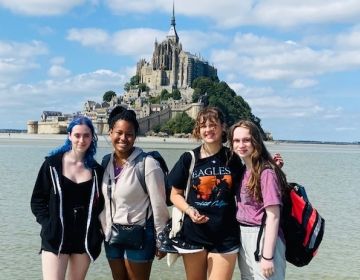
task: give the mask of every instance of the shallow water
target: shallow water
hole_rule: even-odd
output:
[[[301,280],[312,279],[340,280],[359,279],[360,239],[359,231],[360,221],[358,214],[360,210],[359,198],[360,194],[360,188],[357,180],[360,168],[360,146],[293,144],[276,144],[268,143],[268,147],[273,152],[280,152],[285,160],[284,170],[288,177],[289,181],[295,181],[305,186],[311,201],[326,221],[325,235],[318,254],[308,266],[301,268],[297,268],[289,264],[287,268],[287,279]],[[53,148],[63,142],[56,139],[45,140],[35,139],[0,139],[0,211],[1,215],[0,230],[0,279],[41,279],[40,257],[38,253],[40,244],[39,232],[40,228],[30,210],[30,198],[36,175],[45,155]],[[140,141],[136,144],[147,150],[158,149],[171,168],[182,152],[192,148],[196,144],[184,142],[180,143]],[[154,261],[151,279],[185,279],[183,266],[180,258],[174,267],[168,268],[165,260]],[[98,260],[91,267],[86,279],[112,279],[103,251]],[[110,145],[103,140],[98,151],[98,159],[110,150]],[[237,267],[233,279],[239,279],[239,272]]]

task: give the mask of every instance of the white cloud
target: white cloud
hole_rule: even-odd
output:
[[[71,71],[60,65],[53,65],[49,68],[48,73],[48,75],[53,78],[62,78],[70,75],[71,73]]]
[[[112,38],[111,46],[115,53],[122,55],[129,55],[137,57],[144,57],[149,58],[153,51],[152,45],[153,46],[156,38],[160,42],[165,39],[166,33],[162,31],[154,29],[148,28],[136,28],[132,29],[127,29],[119,31],[114,34]]]
[[[166,39],[166,31],[149,28],[142,28],[124,29],[111,34],[102,29],[89,28],[79,29],[72,28],[68,31],[67,40],[78,42],[83,46],[90,47],[106,52],[113,53],[119,55],[129,55],[137,58],[142,57],[149,59],[152,54],[155,40],[160,43]],[[179,32],[180,41],[186,51],[189,51],[194,54],[198,54],[202,55],[201,51],[206,50],[213,45],[227,42],[228,38],[222,34],[215,32],[208,33],[195,30],[191,31],[183,31]]]
[[[45,36],[55,34],[55,30],[51,27],[49,26],[38,26],[40,27],[35,27],[36,31],[41,35]]]
[[[229,42],[229,38],[223,34],[216,32],[206,32],[195,30],[186,30],[184,31],[179,31],[178,34],[180,38],[180,41],[186,51],[193,53],[198,53],[204,50],[206,50],[213,46],[217,44],[225,44]]]
[[[123,85],[128,79],[125,75],[105,69],[101,69],[93,72],[69,77],[65,79],[49,80],[42,81],[34,84],[16,84],[10,87],[0,88],[0,114],[7,117],[9,120],[16,119],[21,119],[20,123],[16,124],[12,124],[8,127],[17,128],[24,128],[27,120],[31,119],[38,120],[43,110],[52,110],[61,111],[65,113],[70,113],[82,110],[86,100],[93,100],[98,102],[102,102],[102,97],[105,92],[109,90],[113,90],[118,94],[122,93]],[[22,112],[19,118],[19,112]]]
[[[360,25],[356,25],[349,30],[337,35],[334,39],[337,48],[342,49],[352,49],[357,51],[360,47]]]
[[[318,84],[318,81],[311,79],[297,79],[292,82],[291,87],[296,88],[307,88],[312,87]]]
[[[28,43],[21,43],[10,41],[0,41],[0,57],[20,57],[31,58],[31,57],[40,55],[47,54],[48,51],[46,45],[42,42],[34,40]]]
[[[347,131],[355,131],[358,129],[354,127],[336,127],[335,130],[337,131],[341,131],[339,132],[344,131],[346,132]]]
[[[52,78],[64,78],[70,75],[71,73],[72,72],[68,69],[62,66],[65,62],[65,58],[63,57],[53,57],[50,61],[51,65],[52,64],[48,71],[48,75]]]
[[[303,96],[282,96],[275,92],[273,88],[269,87],[250,87],[240,83],[230,83],[229,85],[238,95],[242,96],[252,109],[253,114],[261,118],[284,119],[300,118],[300,119],[312,117],[325,117],[321,114],[334,114],[339,115],[339,108],[332,109],[326,108],[318,104],[316,100]]]
[[[42,15],[46,16],[50,16],[63,14],[67,12],[77,6],[84,4],[87,0],[63,0],[59,1],[55,0],[0,0],[0,6],[10,10],[15,13],[36,16]]]
[[[39,56],[44,55],[48,53],[47,47],[43,43],[38,41],[34,41],[27,43],[10,42],[6,41],[0,41],[0,84],[7,85],[12,83],[18,80],[27,72],[31,70],[36,69],[40,67],[34,60]]]
[[[63,57],[57,56],[59,57],[54,57],[49,61],[53,64],[57,64],[57,65],[61,64],[60,65],[65,63],[65,58]]]
[[[158,10],[162,10],[169,11],[172,7],[172,3],[167,0],[154,0],[150,1],[146,0],[135,0],[130,1],[124,0],[105,0],[105,1],[110,8],[111,9],[116,13],[122,14],[132,12],[140,13],[144,14]]]
[[[75,41],[86,47],[92,47],[96,49],[120,55],[129,55],[137,57],[150,56],[152,52],[151,46],[155,43],[155,38],[165,38],[166,34],[165,32],[154,29],[145,28],[127,29],[110,34],[106,31],[101,29],[89,28],[84,29],[69,29],[67,39],[71,41]]]
[[[360,51],[351,49],[349,50],[344,50],[325,48],[311,48],[295,42],[283,41],[278,41],[269,38],[257,36],[253,34],[236,34],[233,39],[233,43],[228,44],[228,48],[213,49],[211,55],[211,59],[215,64],[220,72],[231,73],[239,72],[248,77],[258,80],[295,80],[292,87],[307,87],[316,85],[314,77],[328,73],[360,68]]]
[[[79,29],[73,28],[68,31],[67,39],[70,41],[74,41],[78,42],[82,45],[88,47],[90,46],[95,47],[103,47],[107,45],[109,41],[110,38],[107,32],[101,29],[97,28],[89,28]]]
[[[315,23],[315,24],[334,23],[355,23],[359,21],[360,17],[360,6],[357,0],[294,0],[290,1],[282,0],[239,0],[213,1],[210,5],[208,0],[183,0],[175,2],[175,6],[176,14],[182,14],[187,16],[211,18],[218,27],[227,28],[232,28],[245,25],[272,26],[286,28]],[[156,0],[152,1],[142,0],[107,0],[107,5],[116,13],[151,13],[155,11],[163,11],[169,14],[172,9],[172,3],[167,0]]]

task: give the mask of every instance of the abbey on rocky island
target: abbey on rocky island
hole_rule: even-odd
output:
[[[80,113],[64,114],[60,112],[44,111],[40,121],[29,120],[27,124],[28,133],[54,134],[65,133],[68,122],[77,115],[83,115],[91,118],[97,130],[98,134],[105,134],[108,130],[106,120],[109,113],[114,106],[121,105],[136,112],[140,126],[140,132],[143,134],[151,130],[154,126],[165,122],[177,114],[185,111],[189,116],[195,119],[198,112],[203,106],[201,100],[194,103],[192,100],[193,89],[191,87],[192,82],[197,78],[202,76],[204,77],[217,78],[217,69],[199,56],[190,53],[183,50],[176,29],[174,4],[173,6],[170,29],[166,38],[159,44],[155,38],[153,55],[150,63],[141,58],[137,64],[136,75],[139,79],[139,83],[145,84],[149,90],[142,92],[137,88],[131,88],[123,93],[122,95],[116,96],[109,102],[103,102],[99,103],[89,100],[84,103],[83,109]],[[150,98],[158,96],[165,88],[169,93],[175,89],[179,90],[181,96],[180,100],[174,100],[172,97],[167,100],[162,100],[160,104],[152,104],[148,102]]]

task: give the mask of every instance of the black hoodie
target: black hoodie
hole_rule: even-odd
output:
[[[62,182],[62,162],[63,152],[46,158],[39,171],[32,195],[31,200],[31,209],[41,227],[40,235],[42,240],[41,249],[59,254],[62,248],[64,234],[63,213]],[[103,169],[100,165],[96,163],[96,167],[92,168],[93,182],[91,196],[89,203],[89,210],[87,214],[87,220],[90,220],[86,232],[85,249],[92,262],[99,256],[103,239],[100,222],[98,217],[103,207],[104,203],[103,197],[101,193],[101,185],[103,173]]]

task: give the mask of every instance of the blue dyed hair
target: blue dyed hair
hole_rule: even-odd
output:
[[[71,134],[73,127],[77,125],[85,125],[91,130],[92,136],[92,141],[88,149],[85,154],[84,160],[84,164],[86,168],[90,168],[95,167],[96,163],[94,157],[96,153],[97,145],[97,137],[94,126],[93,126],[92,122],[89,118],[82,116],[81,117],[77,117],[73,119],[70,123],[67,128],[67,132]],[[69,138],[68,136],[64,144],[64,145],[61,146],[53,150],[49,153],[50,156],[70,151],[72,148],[72,144]]]

